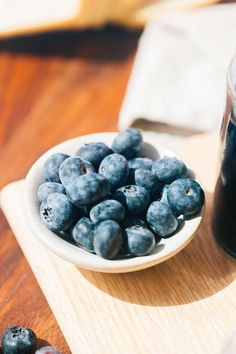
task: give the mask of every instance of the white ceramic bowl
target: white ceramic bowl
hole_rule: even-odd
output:
[[[117,133],[99,133],[79,137],[64,142],[52,148],[42,155],[33,165],[27,175],[26,180],[26,192],[25,199],[27,220],[32,232],[44,246],[54,253],[79,267],[95,271],[115,273],[130,272],[150,267],[162,262],[173,256],[183,249],[192,239],[196,233],[199,227],[203,217],[204,209],[195,217],[189,220],[186,220],[184,225],[173,237],[166,239],[162,239],[160,243],[156,246],[154,251],[149,256],[136,257],[123,259],[107,260],[100,257],[94,254],[89,253],[61,238],[46,227],[40,219],[39,210],[39,204],[37,200],[36,194],[38,186],[43,182],[42,174],[44,162],[52,153],[59,152],[65,153],[73,155],[77,151],[79,147],[86,143],[100,141],[105,143],[110,146],[112,141]],[[145,145],[145,153],[149,156],[154,158],[158,156],[178,156],[174,153],[162,147],[157,145],[153,139],[144,135]]]

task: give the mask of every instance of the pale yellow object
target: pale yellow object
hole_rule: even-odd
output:
[[[49,30],[55,30],[68,28],[78,28],[99,27],[107,23],[115,23],[132,27],[143,26],[148,21],[159,16],[164,13],[174,11],[183,10],[198,6],[216,3],[218,0],[116,0],[40,0],[0,0],[0,38],[9,36]]]
[[[46,250],[34,237],[25,222],[24,201],[24,181],[7,186],[2,192],[1,198],[2,207],[22,249],[52,309],[70,347],[72,354],[219,354],[236,323],[235,309],[236,305],[236,264],[220,250],[211,236],[209,221],[210,212],[208,208],[204,224],[196,237],[185,250],[170,260],[153,268],[135,273],[119,274],[101,274],[79,269]],[[202,180],[207,191],[207,202],[211,201],[211,193],[214,186],[218,137],[204,135],[186,139],[174,146],[191,164]],[[5,298],[0,300],[4,304]]]

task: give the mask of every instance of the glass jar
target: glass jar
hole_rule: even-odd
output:
[[[231,255],[236,258],[236,55],[231,63],[228,71],[227,84],[227,93],[226,106],[221,129],[220,163],[219,173],[214,193],[213,207],[212,224],[213,234],[221,246]]]

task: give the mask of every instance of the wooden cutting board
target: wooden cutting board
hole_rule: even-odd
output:
[[[207,206],[204,221],[198,233],[191,243],[177,256],[155,267],[139,272],[123,274],[103,274],[79,269],[49,252],[35,239],[26,222],[24,208],[24,181],[19,181],[8,186],[1,192],[1,206],[32,269],[64,334],[73,354],[195,354],[209,354],[220,353],[225,342],[236,324],[236,262],[225,254],[214,241],[210,228],[210,217],[212,205],[212,192],[215,180],[217,141],[216,136],[198,135],[175,144],[175,149],[188,161],[198,174],[203,183],[206,192]]]

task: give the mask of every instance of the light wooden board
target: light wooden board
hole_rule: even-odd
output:
[[[212,191],[215,174],[217,139],[213,136],[198,136],[186,139],[175,147],[192,165],[203,182],[206,190],[207,204],[206,215],[202,226],[198,234],[190,244],[178,255],[166,262],[150,269],[128,274],[102,274],[79,269],[47,251],[34,237],[26,224],[24,210],[24,180],[8,185],[1,193],[1,205],[21,247],[53,311],[73,354],[195,354],[209,354],[220,353],[222,347],[236,324],[236,263],[217,246],[210,231],[210,218],[212,203]]]

